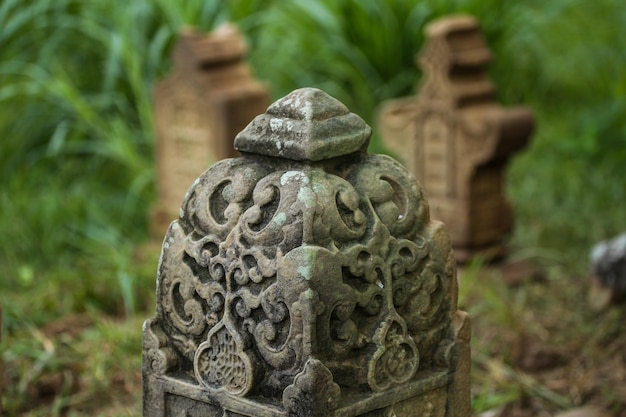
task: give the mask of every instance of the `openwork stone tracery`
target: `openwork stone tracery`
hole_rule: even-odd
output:
[[[430,220],[428,206],[420,187],[398,163],[388,157],[366,154],[371,128],[336,100],[317,89],[299,89],[273,104],[238,135],[235,145],[244,157],[220,161],[200,176],[188,191],[177,222],[172,223],[165,237],[157,281],[157,315],[144,325],[144,416],[204,415],[231,416],[409,416],[419,409],[438,415],[469,415],[469,320],[456,307],[455,262],[444,225]]]

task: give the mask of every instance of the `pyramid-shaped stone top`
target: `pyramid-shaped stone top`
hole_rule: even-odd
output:
[[[366,150],[372,129],[358,116],[348,110],[346,106],[321,90],[313,88],[301,88],[273,103],[264,114],[258,116],[235,138],[235,149],[245,153],[251,153],[288,159],[318,161]]]

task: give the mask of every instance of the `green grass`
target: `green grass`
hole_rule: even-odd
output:
[[[568,277],[586,275],[589,245],[626,230],[623,206],[626,187],[626,10],[613,0],[579,1],[432,0],[204,1],[135,0],[131,2],[62,0],[0,1],[0,236],[0,299],[4,312],[2,355],[11,392],[3,400],[9,415],[139,415],[135,405],[122,402],[105,411],[85,408],[84,403],[113,402],[102,394],[119,380],[132,381],[125,372],[138,367],[140,318],[152,315],[157,251],[148,249],[148,210],[154,201],[153,126],[151,103],[151,87],[170,70],[169,52],[181,27],[189,24],[207,32],[224,21],[236,21],[250,44],[249,61],[257,77],[270,86],[274,99],[304,85],[323,88],[373,125],[377,106],[383,100],[415,93],[421,75],[414,58],[423,42],[423,25],[441,15],[462,12],[477,15],[496,58],[490,70],[502,104],[526,104],[534,109],[539,127],[528,150],[512,161],[507,191],[516,208],[517,226],[513,241],[521,250],[518,255],[538,259],[547,266],[561,303],[581,303],[580,290],[565,291]],[[543,333],[532,325],[527,311],[549,309],[552,304],[538,288],[518,293],[489,282],[488,291],[480,292],[485,283],[467,281],[460,286],[477,329],[474,409],[483,411],[533,394],[557,409],[565,406],[543,385],[520,374],[508,351],[516,334]],[[93,325],[67,339],[44,335],[47,324],[78,314],[88,316]],[[62,378],[61,390],[47,403],[34,403],[40,379]],[[477,328],[512,328],[511,340],[494,340]],[[572,318],[589,336],[598,319],[579,313]],[[106,358],[97,346],[118,345]],[[112,390],[132,403],[134,392]],[[374,132],[372,150],[385,151]],[[503,382],[489,387],[496,374]],[[620,397],[608,388],[606,398]],[[584,289],[584,280],[571,284]]]
[[[141,318],[135,318],[122,321],[103,317],[100,313],[94,312],[68,317],[60,321],[51,321],[41,329],[29,326],[19,330],[12,335],[14,342],[4,355],[4,361],[10,364],[5,370],[5,378],[18,381],[18,384],[8,385],[4,388],[4,410],[8,415],[49,416],[69,415],[74,416],[138,416],[141,412],[140,394],[141,344]]]

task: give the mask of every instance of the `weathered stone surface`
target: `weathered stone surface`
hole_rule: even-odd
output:
[[[203,173],[187,192],[178,220],[172,223],[166,235],[158,271],[156,316],[144,324],[143,375],[145,416],[378,416],[469,416],[469,318],[457,308],[456,264],[444,224],[430,219],[428,205],[420,186],[400,164],[388,157],[365,153],[371,128],[339,102],[317,89],[300,89],[273,104],[238,135],[234,144],[244,156],[220,161]]]
[[[491,59],[491,53],[484,40],[476,20],[468,16],[453,16],[433,22],[426,29],[426,43],[419,60],[425,75],[418,96],[386,102],[380,110],[379,125],[386,144],[399,155],[427,192],[433,218],[443,221],[449,229],[457,260],[463,262],[476,255],[496,259],[506,254],[505,242],[514,225],[512,211],[504,192],[504,173],[508,159],[526,145],[534,127],[533,116],[527,108],[503,108],[495,102],[495,87],[487,77],[486,68]]]
[[[268,89],[254,80],[244,60],[246,49],[243,39],[234,26],[224,25],[208,36],[189,30],[183,32],[173,50],[173,70],[170,76],[156,85],[154,92],[158,202],[153,212],[152,227],[156,235],[163,236],[172,220],[176,219],[186,188],[213,163],[225,158],[237,156],[233,146],[234,138],[255,116],[264,111],[269,103]]]

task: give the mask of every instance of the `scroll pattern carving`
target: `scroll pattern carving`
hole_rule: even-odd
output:
[[[259,149],[257,154],[221,161],[202,174],[189,190],[182,205],[179,220],[170,226],[164,241],[157,279],[157,318],[147,325],[151,330],[145,355],[153,362],[152,373],[173,375],[212,393],[207,398],[245,397],[245,408],[257,400],[271,405],[264,415],[279,407],[288,416],[324,416],[365,394],[381,399],[392,391],[403,392],[403,385],[434,373],[425,371],[449,371],[456,351],[452,321],[456,307],[456,283],[454,258],[443,226],[430,220],[428,205],[419,186],[400,164],[388,157],[367,155],[360,142],[367,129],[348,137],[351,152],[323,157],[325,144],[312,127],[307,133],[310,149],[301,150],[292,140],[289,124],[274,121],[278,117],[301,117],[297,123],[312,123],[322,117],[335,117],[351,129],[358,123],[339,106],[328,112],[318,108],[319,115],[311,115],[306,104],[297,112],[283,110],[279,101],[261,118],[263,133],[285,128],[289,140],[277,139],[275,151],[254,141],[255,121],[247,128],[244,145]],[[284,101],[297,103],[301,96]],[[283,158],[282,150],[294,159]]]
[[[146,347],[145,360],[148,367],[151,371],[159,374],[163,374],[176,366],[178,362],[176,354],[172,349],[168,347],[167,338],[159,326],[156,326],[154,320],[147,320],[144,325],[144,331],[148,336],[147,340],[144,343]]]
[[[302,368],[304,327],[301,318],[294,318],[296,304],[307,280],[316,274],[314,262],[297,267],[301,280],[288,286],[278,284],[295,277],[284,276],[279,265],[283,257],[301,246],[323,248],[315,256],[332,256],[336,265],[329,273],[338,275],[325,298],[325,307],[314,320],[317,343],[329,345],[328,358],[339,370],[356,357],[367,366],[367,379],[371,389],[382,390],[410,379],[419,368],[421,350],[434,350],[435,346],[417,336],[452,308],[445,302],[453,277],[433,268],[445,254],[434,252],[431,242],[434,231],[420,189],[397,163],[389,158],[363,156],[347,171],[328,166],[295,170],[287,161],[270,167],[262,162],[240,166],[237,159],[220,162],[204,174],[189,191],[182,209],[180,221],[172,225],[166,237],[159,277],[160,317],[174,346],[202,385],[240,395],[246,395],[259,377],[269,387],[282,390]],[[372,353],[366,347],[372,344],[378,348]]]

